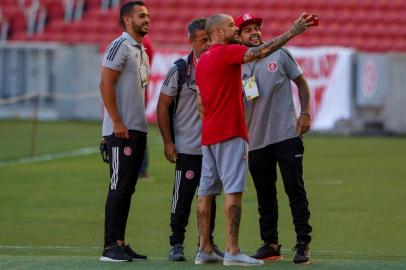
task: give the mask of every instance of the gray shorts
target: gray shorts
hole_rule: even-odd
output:
[[[203,145],[202,148],[203,156],[201,177],[198,192],[198,196],[221,194],[224,187],[224,194],[245,192],[246,188],[245,176],[247,168],[246,149],[246,145],[245,140],[239,137],[234,137],[232,139],[211,145]]]

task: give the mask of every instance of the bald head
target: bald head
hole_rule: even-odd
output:
[[[207,19],[206,26],[206,30],[210,36],[216,29],[221,28],[222,28],[223,25],[225,20],[231,16],[224,14],[215,14]]]
[[[206,31],[209,35],[212,45],[217,43],[222,44],[236,44],[240,43],[239,33],[239,29],[235,24],[234,19],[230,15],[224,14],[217,14],[208,18],[206,24]]]

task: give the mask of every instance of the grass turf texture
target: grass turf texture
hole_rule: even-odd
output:
[[[150,257],[149,262],[138,262],[118,265],[98,262],[103,240],[103,224],[104,204],[109,181],[107,165],[101,162],[100,156],[96,154],[25,164],[0,166],[0,269],[205,269],[221,269],[221,265],[195,266],[193,262],[196,250],[197,230],[194,205],[186,234],[185,251],[188,261],[184,263],[172,263],[167,260],[168,251],[169,215],[174,172],[174,167],[164,159],[162,144],[156,127],[150,127],[149,142],[150,174],[154,181],[139,182],[132,203],[127,229],[127,240],[137,251]],[[305,267],[312,269],[406,269],[406,209],[403,202],[406,197],[405,166],[406,139],[382,137],[338,137],[306,136],[304,166],[306,187],[310,201],[311,221],[314,231],[311,246],[311,264]],[[50,153],[93,146],[97,148],[100,135],[100,124],[92,122],[39,122],[38,129],[37,153]],[[23,121],[0,121],[0,160],[10,160],[28,155],[31,130],[31,123]],[[251,179],[248,179],[248,191],[244,196],[243,210],[240,233],[240,245],[243,251],[252,254],[260,245],[257,208],[255,192]],[[270,264],[271,269],[295,269],[301,266],[291,265],[292,254],[290,250],[296,242],[288,202],[279,178],[278,185],[280,242],[283,246],[284,261]],[[218,199],[218,214],[215,238],[218,245],[223,249],[225,244],[225,229],[221,195]]]

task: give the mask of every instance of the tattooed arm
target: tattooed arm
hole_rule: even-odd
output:
[[[303,13],[293,24],[288,31],[283,34],[268,41],[266,41],[258,47],[253,47],[249,48],[244,56],[243,62],[245,63],[261,58],[265,57],[280,48],[285,44],[292,38],[297,35],[302,33],[312,25],[311,16],[306,14],[307,13]]]

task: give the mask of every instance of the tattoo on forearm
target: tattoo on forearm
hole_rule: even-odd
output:
[[[232,205],[230,208],[230,236],[233,238],[237,239],[238,237],[239,228],[240,224],[241,216],[241,206],[236,205]]]
[[[266,57],[283,46],[288,41],[293,37],[293,34],[289,31],[285,33],[268,41],[264,42],[264,43],[257,47],[253,47],[249,48],[247,52],[247,56],[254,58],[254,59]]]

